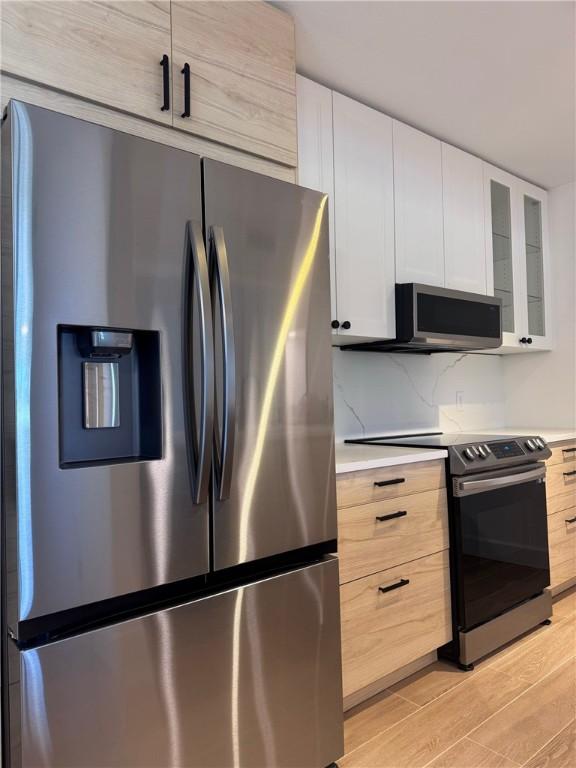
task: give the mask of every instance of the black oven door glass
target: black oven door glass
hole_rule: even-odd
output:
[[[453,499],[455,503],[455,564],[457,571],[458,624],[462,630],[467,630],[494,617],[525,600],[538,594],[550,584],[545,484],[537,480]]]

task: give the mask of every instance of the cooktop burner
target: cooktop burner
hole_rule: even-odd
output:
[[[443,449],[448,450],[448,465],[451,474],[458,475],[474,473],[507,466],[531,463],[548,458],[551,453],[544,440],[537,436],[524,436],[514,437],[501,435],[447,434],[440,432],[402,434],[345,440],[345,443],[381,446],[398,446],[418,448]]]

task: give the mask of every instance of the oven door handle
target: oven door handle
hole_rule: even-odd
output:
[[[483,479],[473,480],[454,479],[454,496],[461,497],[503,488],[534,481],[539,481],[544,482],[546,471],[545,467],[538,467],[537,469],[501,476],[495,476]]]

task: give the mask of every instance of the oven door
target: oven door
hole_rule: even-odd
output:
[[[550,583],[545,482],[545,466],[540,463],[509,470],[503,470],[454,479],[453,484],[454,501],[452,559],[454,570],[458,629],[466,631],[502,613],[516,605],[542,592]]]

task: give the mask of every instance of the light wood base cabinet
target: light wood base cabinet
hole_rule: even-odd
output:
[[[448,550],[345,584],[341,588],[342,644],[343,666],[343,689],[345,697],[448,642],[451,638],[450,584]],[[385,592],[379,590],[402,582],[406,582],[401,587]]]
[[[354,472],[342,474],[337,479],[337,503],[339,508],[388,499],[395,499],[416,493],[446,487],[444,460],[438,460]]]
[[[414,494],[396,499],[381,501],[338,510],[339,551],[340,559],[340,582],[344,583],[381,570],[383,563],[390,567],[414,560],[433,552],[437,552],[449,548],[446,491],[443,489]]]
[[[548,516],[548,531],[551,581],[551,585],[553,589],[576,576],[576,506],[560,511]]]
[[[546,461],[547,468],[546,485],[548,520],[548,537],[551,579],[551,588],[554,594],[570,587],[576,578],[576,441],[568,441],[561,444],[550,446],[553,455]]]

